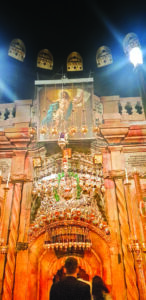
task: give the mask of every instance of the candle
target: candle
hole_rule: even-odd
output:
[[[10,172],[8,175],[7,183],[6,187],[8,187],[9,182],[10,178]]]
[[[2,182],[2,170],[0,168],[0,186]]]
[[[128,183],[128,178],[127,169],[125,167],[125,173],[126,179],[126,183]]]

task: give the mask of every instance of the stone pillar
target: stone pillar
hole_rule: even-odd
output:
[[[119,227],[121,239],[121,246],[123,254],[123,263],[125,279],[126,287],[126,299],[131,300],[129,299],[133,299],[137,300],[139,297],[139,295],[136,282],[136,275],[134,265],[134,261],[133,254],[128,251],[128,244],[129,240],[130,232],[126,202],[124,190],[123,180],[126,173],[121,169],[123,169],[122,152],[122,147],[120,146],[110,146],[109,149],[111,153],[111,165],[112,169],[110,173],[111,178],[113,178],[115,183],[115,189],[117,201],[117,209],[118,213]]]
[[[20,220],[19,230],[18,234],[17,251],[16,262],[15,277],[14,296],[14,300],[24,300],[26,299],[26,295],[28,283],[28,251],[28,233],[30,222],[31,199],[32,183],[32,179],[33,169],[32,160],[31,156],[27,155],[25,162],[25,173],[27,176],[27,180],[29,181],[24,182],[22,197],[21,209]],[[21,280],[22,277],[24,277],[25,281]]]
[[[140,201],[142,201],[142,192],[141,188],[139,175],[138,171],[135,170],[133,173],[134,180],[136,191],[137,199],[139,205]]]
[[[117,200],[118,212],[119,221],[121,237],[121,243],[123,254],[123,258],[125,274],[125,279],[127,291],[127,298],[128,300],[133,299],[137,300],[139,297],[139,295],[136,282],[136,277],[134,265],[134,260],[133,255],[132,253],[128,251],[128,242],[129,244],[130,231],[128,219],[127,210],[125,198],[123,182],[123,178],[125,174],[124,171],[120,170],[111,171],[111,175],[114,179],[115,183]]]
[[[141,250],[139,247],[137,235],[136,222],[137,224],[136,216],[133,205],[132,200],[130,188],[130,183],[125,183],[125,191],[127,206],[128,214],[129,218],[130,230],[131,238],[129,241],[129,251],[132,251],[134,256],[136,273],[137,275],[137,279],[140,297],[141,300],[142,300],[146,299],[146,289],[143,264],[142,261],[142,255]]]
[[[16,247],[18,239],[18,232],[20,220],[21,206],[22,197],[24,181],[25,180],[24,169],[25,160],[26,152],[25,150],[15,150],[13,160],[12,158],[11,176],[14,187],[13,188],[13,194],[12,205],[9,229],[8,244],[8,250],[6,264],[5,269],[5,273],[3,285],[3,290],[2,299],[5,300],[11,300],[13,296],[14,278],[15,274],[16,260]]]
[[[108,218],[108,222],[111,229],[110,232],[111,239],[110,250],[111,263],[112,283],[112,293],[114,297],[114,299],[125,300],[126,295],[125,291],[124,272],[123,270],[122,255],[120,236],[119,224],[117,206],[116,200],[115,187],[114,180],[109,175],[109,170],[111,170],[111,157],[110,153],[108,149],[106,151],[106,148],[103,152],[103,172],[104,176],[105,192],[105,199],[106,211]]]
[[[30,121],[31,117],[31,112],[32,100],[20,100],[22,101],[16,100],[15,102],[16,108],[15,125],[15,126],[20,127],[25,127],[29,126]],[[24,112],[25,110],[25,114]]]
[[[113,95],[115,96],[107,96],[101,97],[101,100],[103,104],[103,114],[104,124],[114,124],[121,121],[121,115],[120,115],[118,106],[120,99],[118,95]]]
[[[22,183],[15,183],[14,186],[14,192],[12,208],[11,214],[10,227],[10,231],[8,241],[8,249],[6,265],[5,270],[5,274],[3,288],[3,294],[2,299],[5,300],[10,300],[12,299],[12,295],[14,279],[15,266],[16,258],[16,246],[18,235],[18,231],[20,211],[20,206],[23,186]]]
[[[145,224],[145,217],[141,214],[140,207],[142,205],[144,205],[143,197],[142,192],[140,181],[140,179],[138,171],[135,170],[133,173],[134,180],[136,192],[136,197],[137,203],[139,210],[138,209],[139,213],[139,222],[138,222],[140,229],[140,237],[143,242],[146,238],[145,233],[146,235]]]
[[[8,242],[9,225],[9,221],[11,213],[12,200],[13,196],[13,185],[11,184],[9,184],[9,188],[6,192],[6,195],[3,196],[4,201],[3,206],[3,216],[1,221],[2,235],[2,237],[4,242],[3,244],[5,248],[6,246],[6,250],[5,254],[1,254],[0,252],[0,300],[2,299],[2,290],[4,275],[7,252]],[[5,187],[4,188],[5,190]]]

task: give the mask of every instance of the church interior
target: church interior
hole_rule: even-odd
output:
[[[102,46],[96,52],[96,68],[98,72],[88,74],[84,73],[84,65],[81,55],[77,52],[70,53],[66,62],[66,73],[59,75],[53,76],[53,56],[49,50],[45,49],[40,51],[37,58],[37,67],[40,71],[39,76],[34,81],[31,87],[30,98],[25,97],[14,101],[5,101],[6,95],[0,93],[0,247],[0,300],[48,300],[51,284],[64,277],[64,262],[67,257],[72,256],[77,257],[79,268],[78,277],[90,282],[95,275],[101,276],[109,289],[113,300],[146,300],[146,221],[146,110],[143,101],[143,94],[132,94],[130,87],[125,87],[123,95],[118,89],[118,83],[110,75],[113,64],[112,53],[108,47]],[[19,66],[25,59],[25,46],[21,40],[15,39],[11,42],[8,52],[9,57],[12,63],[18,61]],[[138,40],[134,33],[129,33],[124,40],[125,53],[138,44]],[[100,85],[100,77],[104,78],[104,85]]]

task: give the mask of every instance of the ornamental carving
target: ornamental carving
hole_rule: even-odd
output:
[[[63,158],[58,154],[50,156],[45,162],[43,162],[39,172],[38,168],[35,169],[36,175],[35,173],[36,178],[32,192],[33,196],[31,211],[31,223],[29,231],[29,240],[30,242],[37,238],[41,234],[45,232],[45,247],[58,249],[60,246],[62,251],[69,251],[69,248],[75,248],[73,250],[90,249],[92,242],[89,233],[89,225],[99,229],[99,232],[105,236],[110,234],[109,228],[105,211],[104,194],[105,190],[104,185],[104,181],[102,167],[102,159],[95,162],[94,157],[80,153],[73,153],[72,156],[63,156]],[[42,177],[38,178],[41,173]]]

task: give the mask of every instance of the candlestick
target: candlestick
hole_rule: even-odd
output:
[[[2,179],[2,170],[0,168],[0,185],[1,187]]]
[[[10,172],[8,175],[7,183],[6,187],[8,188],[9,181],[10,177]]]
[[[125,167],[125,173],[126,179],[126,183],[129,183],[128,178],[127,169]]]
[[[134,166],[133,173],[135,174],[139,173],[138,172],[136,168]]]

